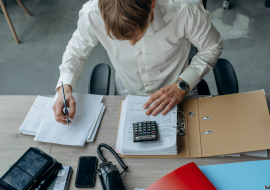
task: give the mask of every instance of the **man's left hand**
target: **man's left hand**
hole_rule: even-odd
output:
[[[157,114],[163,110],[162,114],[163,116],[167,114],[170,110],[172,108],[178,104],[182,101],[186,93],[184,90],[179,89],[178,85],[175,83],[160,89],[160,90],[150,95],[151,97],[143,106],[144,109],[147,109],[150,105],[150,108],[144,113],[147,115],[153,114],[152,115],[152,116],[156,116]]]

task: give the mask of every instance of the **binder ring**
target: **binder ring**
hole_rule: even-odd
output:
[[[184,112],[182,111],[178,108],[177,111],[177,134],[178,136],[182,136],[186,134],[186,130],[185,123]],[[180,115],[181,114],[183,115],[181,118]]]
[[[184,117],[184,112],[180,110],[179,111],[179,107],[177,111],[174,111],[174,113],[182,113],[183,115],[183,119]],[[178,115],[177,116],[178,118]]]

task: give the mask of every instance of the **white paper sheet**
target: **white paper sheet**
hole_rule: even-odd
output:
[[[125,120],[126,106],[126,102],[124,99],[122,102],[121,110],[120,119],[118,131],[116,146],[115,150],[117,153],[121,153],[121,148],[123,136],[124,124]]]
[[[87,142],[92,142],[93,141],[95,137],[101,121],[103,114],[105,110],[106,106],[103,105],[97,121],[95,125],[94,130],[91,135],[90,139],[87,140]]]
[[[236,153],[234,154],[221,155],[217,157],[241,157],[241,154],[239,153]],[[214,157],[215,157],[215,156],[214,155]]]
[[[96,116],[94,122],[93,122],[88,135],[87,140],[89,140],[95,128],[95,126],[99,117],[99,115],[103,107],[103,103],[102,102],[99,106],[98,111],[97,109]]]
[[[53,98],[51,97],[37,96],[37,97],[31,108],[22,124],[19,129],[19,132],[23,134],[32,135],[36,135],[37,132],[43,120],[47,110],[49,106],[53,102]]]
[[[243,154],[251,156],[261,157],[265,157],[266,159],[267,155],[267,150],[258,150],[260,151],[256,151],[241,153],[242,154]]]
[[[148,116],[144,114],[146,110],[142,108],[143,104],[151,97],[133,96],[129,95],[126,99],[124,104],[126,108],[123,112],[125,114],[123,122],[120,118],[121,127],[119,127],[119,131],[122,135],[120,133],[118,138],[122,136],[122,144],[120,139],[116,146],[117,153],[119,150],[119,142],[121,146],[120,150],[123,155],[173,155],[177,154],[177,144],[176,146],[177,130],[176,126],[177,120],[177,112],[176,114],[177,107],[172,108],[165,116],[162,116],[160,112],[157,116]],[[133,143],[133,123],[138,122],[142,122],[145,121],[156,121],[158,126],[159,134],[159,141],[152,141],[137,143]],[[121,116],[122,118],[122,110],[121,112]]]
[[[35,140],[37,141],[67,145],[83,146],[85,143],[91,127],[96,117],[97,110],[98,110],[102,100],[103,96],[98,95],[82,94],[72,93],[76,101],[76,114],[74,119],[70,125],[64,125],[60,123],[56,122],[53,109],[49,110],[45,116],[44,121],[38,131]],[[53,103],[49,106],[52,107],[54,103],[57,98],[58,94],[55,95]]]
[[[211,94],[210,96],[202,97],[198,98],[201,99],[208,98],[212,98],[213,96]]]

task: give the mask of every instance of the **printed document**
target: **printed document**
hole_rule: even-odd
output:
[[[150,97],[140,96],[135,96],[129,95],[122,104],[119,126],[118,137],[116,147],[116,151],[124,155],[177,155],[177,126],[176,128],[177,120],[177,106],[173,107],[165,116],[162,116],[160,112],[157,116],[149,116],[145,115],[146,109],[142,109],[144,104]],[[143,122],[145,121],[156,121],[158,127],[159,135],[159,140],[157,141],[136,142],[135,144],[133,141],[133,123],[139,122]]]

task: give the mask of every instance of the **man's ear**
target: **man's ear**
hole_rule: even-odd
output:
[[[151,7],[152,11],[155,9],[156,1],[157,0],[153,0],[152,3]]]

